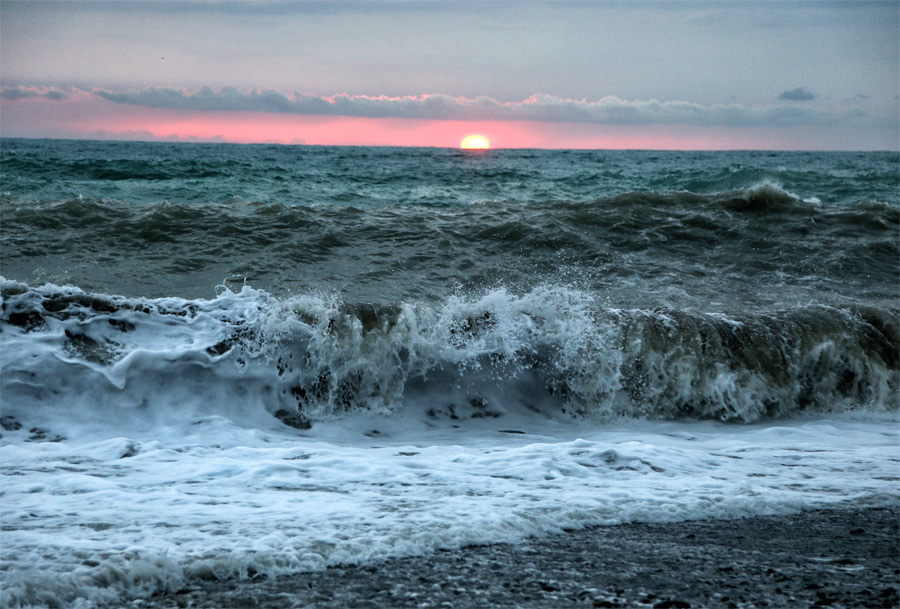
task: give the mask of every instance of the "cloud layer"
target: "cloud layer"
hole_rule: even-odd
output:
[[[191,93],[181,89],[155,87],[127,92],[94,91],[96,95],[113,102],[152,107],[204,111],[241,111],[378,118],[400,118],[442,120],[495,120],[638,125],[661,124],[688,124],[700,126],[776,126],[828,124],[863,115],[861,111],[835,112],[784,105],[773,105],[755,108],[742,105],[703,105],[686,101],[624,100],[614,96],[608,96],[596,101],[568,99],[539,93],[519,102],[501,102],[489,97],[465,98],[439,94],[397,97],[338,94],[329,98],[299,93],[289,95],[273,90],[242,92],[230,86],[217,92],[207,87]]]
[[[378,118],[483,121],[525,121],[622,125],[679,125],[743,127],[777,127],[836,124],[866,116],[858,108],[842,111],[783,104],[752,106],[738,104],[722,105],[706,105],[684,101],[626,100],[611,95],[595,101],[563,98],[539,93],[521,101],[504,102],[488,97],[465,98],[441,94],[395,97],[340,94],[328,97],[300,93],[286,94],[272,89],[242,91],[230,86],[217,91],[206,87],[192,92],[176,88],[149,87],[130,91],[93,90],[88,93],[111,102],[146,107],[209,112],[252,112]],[[60,89],[3,88],[2,97],[12,101],[36,97],[64,100],[70,95]],[[799,88],[781,94],[780,99],[790,101],[811,99],[809,91]]]
[[[0,98],[11,101],[15,101],[32,98],[44,98],[56,101],[60,101],[67,98],[68,94],[59,89],[55,88],[13,87],[3,87],[0,91]]]
[[[786,90],[779,95],[778,99],[790,101],[809,101],[814,99],[818,96],[802,87],[798,87],[791,90]]]

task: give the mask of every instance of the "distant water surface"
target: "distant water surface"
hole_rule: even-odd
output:
[[[897,413],[900,382],[900,157],[895,153],[675,152],[416,149],[3,140],[0,193],[0,462],[3,474],[1,566],[3,605],[116,606],[129,599],[174,590],[195,578],[239,578],[297,572],[535,535],[591,525],[782,513],[845,501],[880,505],[900,497]]]

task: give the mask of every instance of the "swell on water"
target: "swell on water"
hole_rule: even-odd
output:
[[[736,302],[717,311],[743,311],[808,300],[832,305],[859,302],[893,305],[900,257],[900,207],[872,200],[860,200],[851,205],[829,206],[796,195],[773,182],[763,181],[750,187],[706,193],[679,191],[636,191],[585,199],[498,200],[464,204],[458,201],[405,204],[402,199],[381,206],[253,201],[226,198],[210,202],[131,202],[92,197],[35,201],[0,194],[4,226],[3,275],[32,283],[71,283],[93,291],[134,296],[204,298],[217,282],[248,279],[254,286],[278,297],[314,289],[339,290],[345,300],[358,302],[442,301],[449,287],[480,293],[501,284],[522,293],[561,275],[590,291],[615,290],[612,302],[630,308],[644,308],[661,301],[653,296],[670,289],[683,289],[694,309],[732,297]]]
[[[817,197],[802,197],[787,190],[777,182],[766,179],[746,187],[706,192],[680,190],[634,191],[577,199],[562,199],[558,196],[522,201],[513,198],[475,199],[467,203],[456,198],[442,199],[437,192],[432,199],[409,201],[400,196],[386,202],[379,199],[368,203],[364,197],[349,197],[350,203],[308,200],[297,202],[261,201],[232,196],[200,202],[181,202],[176,199],[138,203],[110,198],[79,195],[75,197],[55,199],[30,199],[3,193],[0,197],[9,224],[18,228],[51,230],[63,227],[89,227],[116,230],[147,227],[163,232],[226,227],[236,220],[250,224],[241,234],[259,233],[264,227],[306,229],[321,223],[365,220],[365,211],[381,219],[395,215],[435,217],[438,221],[470,218],[483,221],[486,211],[503,210],[503,217],[518,214],[549,214],[568,224],[591,226],[601,219],[605,222],[630,219],[633,213],[652,214],[654,220],[665,220],[671,213],[709,216],[726,225],[731,218],[722,212],[762,212],[780,214],[786,219],[793,215],[819,215],[852,225],[864,219],[883,227],[900,224],[900,208],[884,201],[864,199],[837,206],[823,206]],[[195,226],[184,226],[185,221],[196,222]],[[434,216],[436,208],[446,212]]]
[[[123,298],[52,285],[33,287],[7,280],[2,283],[2,383],[5,416],[76,416],[71,405],[78,402],[80,419],[105,419],[192,403],[196,414],[238,416],[250,409],[299,428],[359,411],[390,414],[404,407],[419,408],[431,417],[452,419],[499,417],[523,409],[572,418],[718,419],[750,422],[768,418],[850,409],[895,410],[900,384],[900,311],[866,307],[803,307],[762,314],[728,316],[667,309],[623,310],[599,306],[590,294],[564,286],[542,286],[518,295],[499,288],[472,296],[454,295],[437,305],[345,303],[335,296],[308,294],[279,299],[245,286],[239,293],[221,287],[218,298],[206,300]]]

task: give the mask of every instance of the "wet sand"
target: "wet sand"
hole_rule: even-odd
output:
[[[631,524],[568,532],[518,544],[475,547],[360,566],[333,567],[325,571],[257,581],[194,582],[176,593],[132,603],[136,607],[183,607],[216,608],[247,607],[277,608],[506,607],[636,607],[640,608],[731,607],[853,607],[878,608],[900,607],[900,511],[897,507],[843,507],[791,515],[668,524]]]

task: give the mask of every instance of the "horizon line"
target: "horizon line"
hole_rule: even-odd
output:
[[[794,153],[900,153],[900,146],[896,149],[863,149],[859,148],[831,149],[743,148],[569,148],[539,147],[492,147],[488,149],[466,149],[456,146],[409,146],[389,144],[319,144],[272,142],[240,142],[217,140],[147,139],[123,139],[80,137],[12,136],[0,135],[0,141],[7,140],[79,141],[84,142],[205,145],[262,146],[272,146],[320,148],[387,148],[410,149],[451,150],[463,151],[467,154],[488,154],[492,151],[511,150],[569,151],[642,152],[771,152]]]

